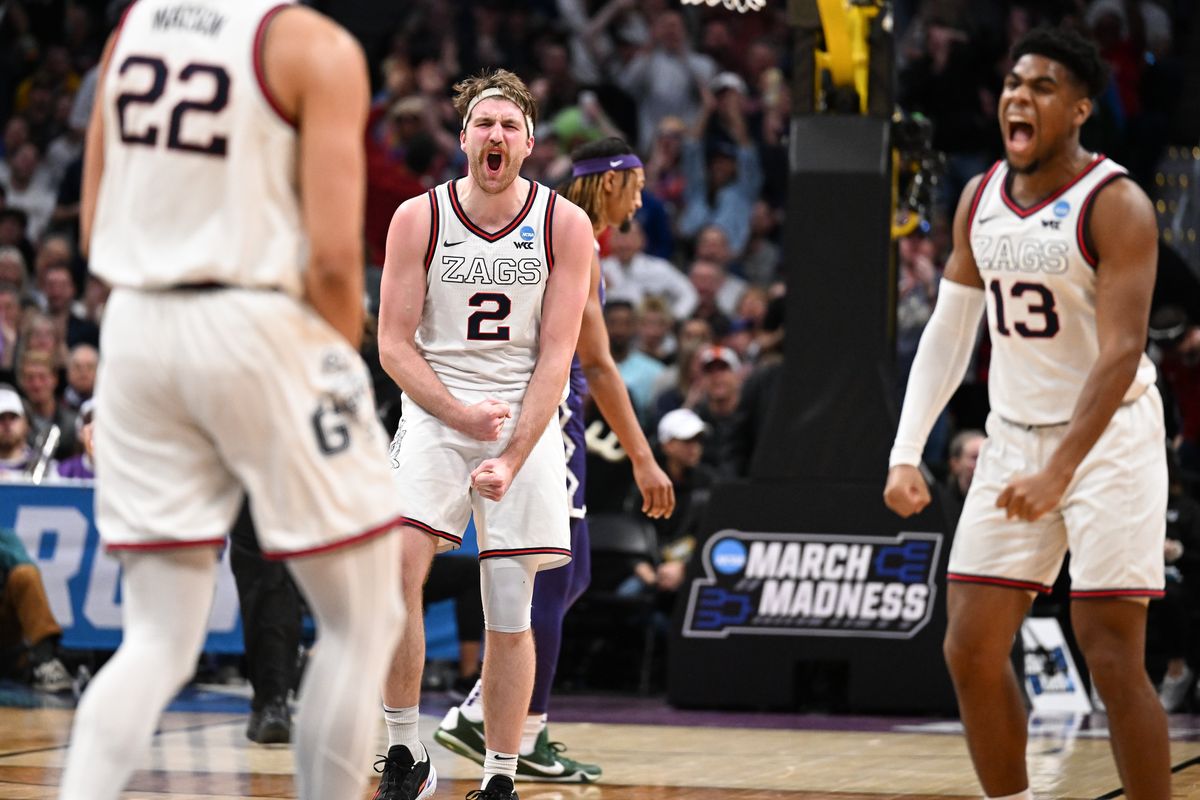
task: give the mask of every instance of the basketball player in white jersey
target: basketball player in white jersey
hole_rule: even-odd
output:
[[[1072,624],[1095,685],[1107,708],[1114,756],[1126,796],[1138,800],[1164,800],[1171,794],[1166,718],[1142,666],[1147,598],[1162,596],[1164,527],[1167,492],[1162,406],[1152,365],[1143,353],[1156,266],[1157,229],[1151,202],[1117,164],[1081,148],[1078,134],[1104,84],[1104,68],[1094,45],[1073,31],[1038,29],[1017,42],[998,106],[1007,158],[968,184],[956,211],[953,247],[934,313],[922,338],[912,370],[890,463],[884,502],[905,518],[927,506],[930,496],[917,467],[930,427],[963,376],[985,305],[992,347],[986,441],[962,513],[949,561],[948,626],[944,647],[977,775],[988,798],[1031,798],[1025,762],[1026,717],[1020,688],[1009,663],[1009,650],[1036,593],[1049,591],[1067,551],[1071,552]]]
[[[313,11],[266,0],[142,0],[130,6],[106,50],[87,140],[81,230],[92,270],[114,288],[106,310],[97,397],[105,412],[96,422],[97,522],[105,546],[122,558],[124,631],[121,647],[90,685],[78,708],[60,796],[66,800],[114,800],[143,759],[162,709],[192,673],[205,636],[220,549],[246,492],[251,493],[260,546],[268,557],[285,558],[315,613],[320,644],[306,675],[297,727],[298,796],[311,800],[360,797],[365,779],[358,767],[373,741],[372,701],[403,620],[398,590],[399,537],[392,535],[400,512],[365,365],[357,354],[362,318],[361,238],[365,173],[362,144],[369,94],[364,54],[347,33]]]
[[[532,149],[536,106],[523,81],[506,70],[494,70],[455,85],[455,103],[463,121],[460,143],[468,158],[469,174],[401,205],[389,229],[381,294],[380,361],[404,392],[403,416],[393,443],[393,463],[402,479],[402,585],[405,599],[419,609],[421,588],[436,550],[457,546],[472,514],[478,536],[486,638],[483,677],[487,737],[481,800],[514,798],[513,780],[534,674],[530,608],[536,572],[567,563],[571,558],[564,444],[555,413],[564,395],[587,294],[592,247],[591,223],[581,209],[518,173]],[[382,694],[390,744],[376,798],[413,800],[431,795],[437,779],[417,734],[418,704],[424,656],[423,620],[413,613],[407,622]]]
[[[642,512],[653,518],[670,517],[676,500],[670,479],[657,463],[639,424],[627,389],[612,356],[603,315],[604,291],[599,259],[599,242],[595,240],[587,300],[570,377],[570,391],[558,414],[566,449],[570,510],[572,563],[539,577],[534,587],[532,620],[536,665],[529,710],[523,726],[516,775],[519,780],[558,782],[593,782],[601,778],[601,767],[566,757],[563,744],[551,741],[547,732],[549,704],[561,646],[564,615],[590,584],[590,542],[586,517],[586,452],[584,405],[589,392],[630,458],[635,481],[643,497]],[[587,213],[597,238],[610,226],[627,226],[640,206],[645,179],[641,161],[621,138],[610,137],[585,144],[572,152],[572,179],[561,188],[564,195]],[[481,683],[477,681],[463,703],[450,709],[433,737],[440,744],[481,764],[486,754]]]

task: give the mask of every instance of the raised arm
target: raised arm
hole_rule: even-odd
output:
[[[642,512],[653,518],[668,517],[673,513],[675,503],[674,489],[669,478],[658,465],[639,423],[625,384],[612,357],[599,294],[600,268],[598,256],[593,252],[589,295],[584,309],[577,349],[577,353],[588,381],[590,392],[597,406],[631,460],[634,477],[642,496]]]
[[[1099,354],[1083,385],[1063,438],[1041,472],[1014,480],[999,495],[996,506],[1005,508],[1010,516],[1033,521],[1057,505],[1079,465],[1107,427],[1134,378],[1146,342],[1149,313],[1157,266],[1157,226],[1151,200],[1130,180],[1118,180],[1102,188],[1095,198],[1088,229],[1098,257],[1095,306]]]

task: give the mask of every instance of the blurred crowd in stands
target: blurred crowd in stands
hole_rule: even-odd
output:
[[[365,139],[369,171],[365,231],[369,308],[374,309],[388,223],[398,204],[466,171],[450,89],[455,80],[489,65],[503,65],[525,78],[539,101],[535,146],[523,174],[553,186],[568,176],[572,148],[612,134],[630,141],[647,166],[644,205],[628,230],[612,231],[601,241],[611,347],[648,434],[693,431],[684,448],[677,436],[660,442],[662,457],[682,489],[744,475],[783,352],[786,274],[804,267],[803,243],[788,242],[786,220],[792,45],[784,1],[774,0],[761,12],[742,14],[669,0],[415,0],[400,4],[316,2],[361,37],[369,57],[375,93]],[[105,287],[89,275],[78,245],[81,154],[95,90],[97,59],[125,4],[119,0],[12,0],[0,7],[0,377],[0,393],[0,476],[24,477],[41,460],[49,473],[85,478],[91,469],[80,448],[98,361]],[[1084,133],[1084,144],[1125,164],[1154,197],[1154,177],[1168,145],[1200,145],[1192,97],[1200,96],[1196,63],[1200,9],[1190,0],[895,0],[897,99],[903,110],[931,120],[934,147],[947,156],[928,221],[897,246],[897,352],[901,384],[933,305],[949,248],[951,212],[965,182],[1002,155],[996,117],[997,95],[1013,40],[1038,24],[1068,24],[1091,32],[1114,75]],[[1157,307],[1152,350],[1160,366],[1173,446],[1185,476],[1200,471],[1200,324],[1194,299]],[[954,433],[983,427],[989,347],[983,332],[967,379],[932,438],[925,458],[937,475],[957,484]],[[599,511],[631,509],[632,480],[615,438],[591,412],[589,508]],[[399,392],[380,369],[368,335],[364,356],[375,371],[381,420],[394,427]],[[661,532],[664,553],[699,520],[691,513]],[[702,424],[680,425],[669,413],[688,408]]]

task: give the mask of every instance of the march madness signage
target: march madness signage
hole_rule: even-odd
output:
[[[781,533],[751,533],[725,529],[709,537],[701,555],[704,575],[691,582],[682,635],[695,638],[724,638],[732,634],[912,638],[930,621],[936,594],[935,577],[943,536],[935,533],[903,533],[890,537],[855,535]]]

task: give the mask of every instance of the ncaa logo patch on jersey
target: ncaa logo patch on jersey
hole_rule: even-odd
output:
[[[526,225],[521,228],[519,232],[520,237],[525,241],[532,241],[535,236],[535,230],[530,226]]]
[[[1063,218],[1067,216],[1070,212],[1071,207],[1069,202],[1065,200],[1061,200],[1054,205],[1053,212],[1056,217]]]

